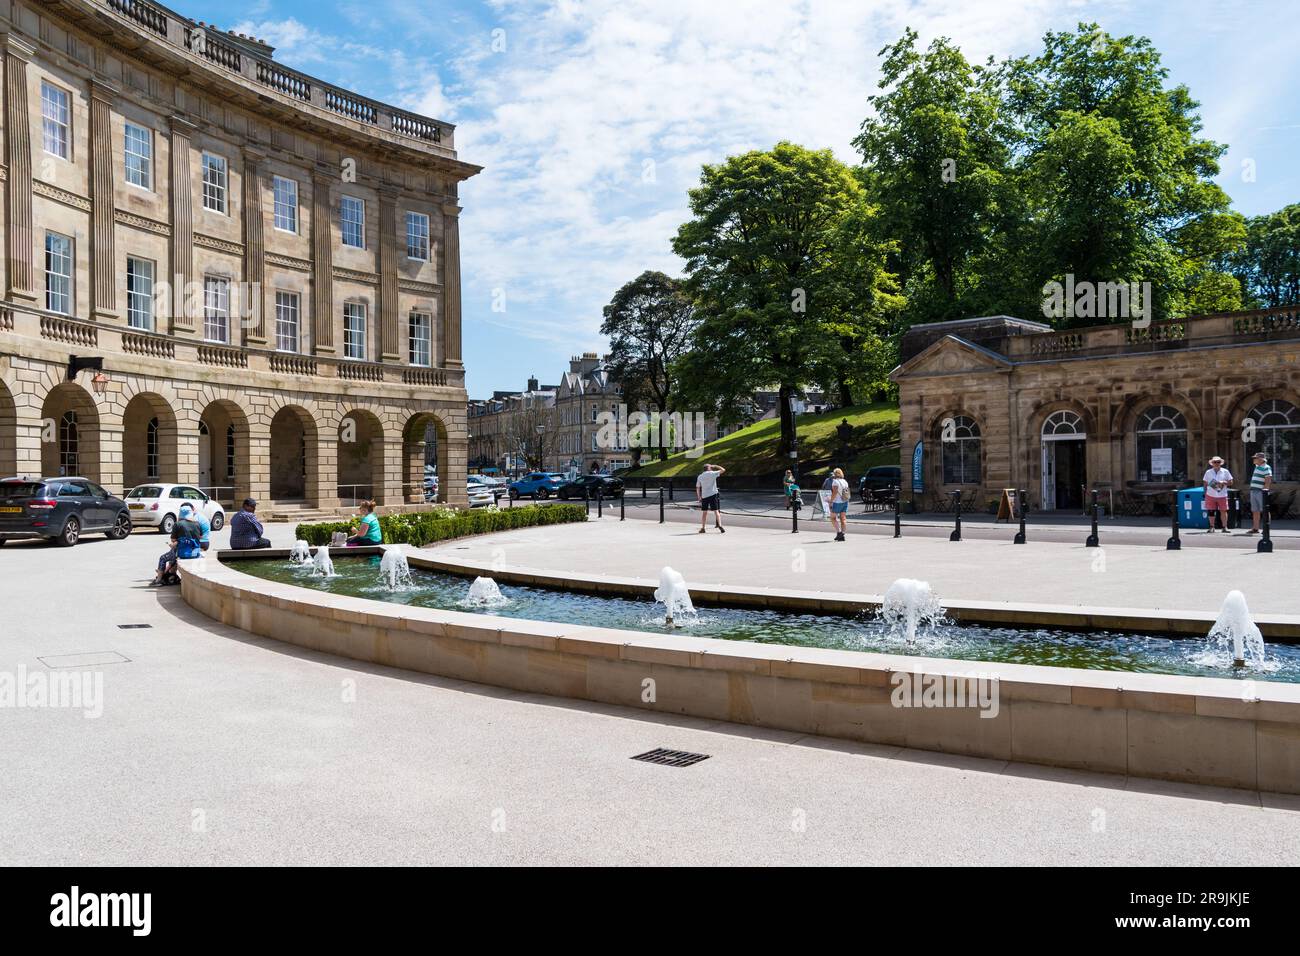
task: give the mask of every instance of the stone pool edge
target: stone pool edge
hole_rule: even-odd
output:
[[[1300,793],[1300,685],[1256,682],[1251,700],[1243,699],[1243,682],[1228,679],[1094,671],[1032,665],[961,661],[662,635],[403,606],[330,594],[255,578],[219,561],[202,560],[182,567],[182,596],[188,604],[209,617],[248,632],[356,660],[518,690],[873,743],[1116,774],[1285,793]],[[983,717],[975,707],[896,707],[891,700],[900,673],[910,679],[981,676],[998,679],[997,716]],[[450,571],[445,563],[405,548],[412,565]],[[285,558],[288,551],[275,550],[227,557]]]

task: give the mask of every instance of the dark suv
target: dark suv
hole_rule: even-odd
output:
[[[602,499],[616,498],[622,495],[624,488],[623,479],[601,474],[587,474],[562,484],[557,491],[557,496],[562,499],[582,498],[585,492],[589,499],[595,499],[599,488]]]
[[[85,532],[102,532],[111,540],[122,540],[130,534],[132,526],[127,503],[82,476],[38,479],[12,478],[0,480],[0,547],[10,538],[42,537],[55,540],[61,546],[74,546]]]
[[[901,466],[876,466],[869,469],[860,480],[859,489],[860,497],[864,504],[893,502],[901,482]]]

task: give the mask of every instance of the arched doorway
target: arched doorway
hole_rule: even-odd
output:
[[[42,471],[45,476],[80,475],[98,483],[101,479],[100,426],[98,411],[89,394],[74,382],[63,382],[49,392],[42,405],[42,440],[41,453]]]
[[[16,405],[8,388],[4,383],[0,381],[0,477],[16,476],[18,472],[17,457],[17,428]]]
[[[272,499],[278,501],[296,501],[305,499],[308,488],[315,487],[317,432],[314,421],[306,410],[298,406],[285,406],[278,411],[272,420],[270,431],[270,491]]]
[[[359,500],[382,498],[384,483],[383,431],[380,421],[373,413],[363,410],[351,410],[339,422],[337,455],[338,469],[338,496],[341,501],[355,505]]]
[[[1044,422],[1041,433],[1042,445],[1042,479],[1041,498],[1044,510],[1069,509],[1082,509],[1084,502],[1084,489],[1087,485],[1086,464],[1086,428],[1080,415],[1068,410],[1061,410],[1050,414]]]
[[[170,406],[161,396],[153,393],[140,393],[131,399],[123,413],[123,481],[127,488],[148,482],[178,482],[177,427],[176,418]]]
[[[409,419],[403,431],[403,459],[405,466],[403,494],[408,502],[435,501],[445,504],[449,499],[448,439],[445,424],[433,413],[418,413]],[[431,478],[437,476],[436,493]]]
[[[237,505],[250,494],[249,424],[243,410],[233,402],[225,399],[219,399],[209,403],[200,414],[199,484],[207,494],[229,505]]]

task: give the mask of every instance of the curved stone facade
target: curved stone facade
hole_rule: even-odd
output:
[[[356,96],[279,64],[262,42],[218,31],[146,0],[54,0],[39,4],[0,0],[0,44],[3,48],[3,301],[0,316],[0,475],[81,473],[116,491],[148,480],[196,483],[227,502],[252,497],[329,509],[367,496],[388,507],[424,502],[424,463],[436,461],[443,501],[464,504],[467,433],[461,341],[458,183],[479,170],[455,158],[452,126]]]

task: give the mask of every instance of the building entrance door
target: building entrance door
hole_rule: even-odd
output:
[[[1084,489],[1087,483],[1086,468],[1086,437],[1080,417],[1073,412],[1059,411],[1050,416],[1044,423],[1042,435],[1042,494],[1043,510],[1067,510],[1082,509],[1084,501]]]

